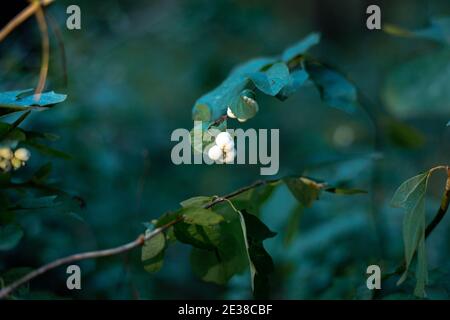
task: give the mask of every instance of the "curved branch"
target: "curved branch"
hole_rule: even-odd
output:
[[[441,200],[441,203],[436,215],[426,228],[425,233],[425,238],[427,238],[432,232],[442,219],[445,215],[449,207],[450,201],[450,168],[446,166],[447,173],[447,177],[445,189]]]
[[[31,3],[23,10],[17,15],[5,26],[0,30],[0,42],[5,38],[16,28],[31,16],[37,12],[40,8],[51,4],[55,0],[38,0]]]
[[[184,216],[181,216],[176,219],[144,235],[144,234],[139,235],[135,240],[113,248],[87,252],[70,255],[66,257],[55,260],[31,272],[0,290],[0,299],[4,299],[16,289],[27,282],[49,271],[62,265],[78,261],[115,255],[129,251],[144,244],[144,242],[152,238],[158,234],[166,230],[175,224],[183,220]],[[276,182],[280,179],[275,179],[273,180],[260,180],[250,185],[237,190],[222,197],[218,197],[203,206],[206,209],[223,202],[230,198],[234,197],[251,189],[270,183]]]

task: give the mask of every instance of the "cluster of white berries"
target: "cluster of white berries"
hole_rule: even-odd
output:
[[[12,168],[16,170],[25,165],[27,160],[29,160],[30,156],[30,151],[25,148],[18,148],[13,152],[11,148],[7,147],[0,147],[0,171],[5,172],[9,172]]]
[[[210,159],[215,161],[219,163],[232,163],[235,157],[236,153],[234,146],[234,142],[232,136],[227,132],[221,132],[216,136],[215,141],[215,145],[210,148],[208,152],[208,155]]]

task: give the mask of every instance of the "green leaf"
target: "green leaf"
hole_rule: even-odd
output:
[[[67,96],[63,94],[58,94],[52,91],[50,92],[41,93],[39,97],[33,93],[33,89],[29,89],[25,90],[21,90],[4,92],[0,93],[0,117],[11,113],[30,110],[43,110],[53,105],[64,101]]]
[[[47,180],[50,174],[52,169],[52,165],[51,162],[50,162],[41,166],[34,174],[32,178],[31,178],[34,183],[42,183]]]
[[[327,192],[344,195],[367,194],[368,192],[365,190],[359,189],[345,188],[335,187],[325,189],[326,193]]]
[[[409,179],[402,183],[395,193],[391,201],[391,205],[395,207],[401,208],[405,207],[408,201],[417,189],[422,186],[422,184],[428,179],[429,171],[424,173],[420,174]]]
[[[306,69],[311,79],[319,91],[322,100],[327,104],[335,108],[337,108],[349,113],[353,112],[358,108],[357,91],[353,84],[342,75],[334,70],[319,63],[313,62],[307,62]]]
[[[401,118],[407,118],[434,115],[448,115],[450,108],[450,83],[448,80],[450,77],[450,48],[445,48],[416,58],[407,62],[401,64],[393,69],[387,79],[383,89],[382,96],[389,110],[397,116]]]
[[[288,84],[282,88],[280,92],[278,93],[276,97],[282,101],[286,100],[289,97],[298,91],[299,88],[305,83],[309,76],[307,72],[303,69],[298,69],[291,72],[290,75]]]
[[[411,126],[401,122],[391,119],[385,124],[387,133],[391,141],[397,145],[404,148],[413,149],[418,148],[424,145],[425,141],[424,134],[417,129]]]
[[[42,154],[45,155],[58,158],[67,159],[65,160],[72,159],[70,155],[62,151],[53,148],[41,143],[37,142],[36,139],[31,139],[24,141],[24,145],[26,145],[33,148]]]
[[[256,242],[261,242],[266,239],[271,238],[278,234],[269,229],[259,218],[254,215],[249,213],[245,210],[242,210],[241,212],[245,220],[247,237]]]
[[[225,219],[220,215],[211,210],[197,207],[190,207],[182,209],[181,213],[185,216],[184,221],[189,224],[193,224],[205,226],[209,226],[217,224],[223,221]]]
[[[278,94],[283,87],[289,84],[290,80],[289,74],[289,70],[286,64],[282,62],[279,62],[274,64],[269,68],[267,70],[253,73],[250,73],[248,76],[259,90],[268,95],[274,96]],[[236,114],[237,118],[239,116]]]
[[[436,17],[431,19],[430,24],[426,28],[413,31],[408,30],[397,26],[391,25],[386,25],[383,28],[384,31],[392,35],[397,36],[415,38],[420,38],[434,41],[450,45],[450,17]]]
[[[272,232],[265,224],[254,215],[249,213],[245,209],[240,212],[245,223],[242,223],[243,233],[246,237],[248,254],[252,278],[252,286],[255,299],[264,299],[268,298],[270,293],[269,276],[273,271],[274,268],[272,259],[263,246],[263,240],[276,236],[276,233]]]
[[[197,248],[209,250],[213,250],[219,245],[220,237],[221,237],[220,232],[221,232],[220,227],[210,227],[192,224],[190,224],[183,222],[178,222],[174,227],[174,234],[177,240],[183,243],[191,245]]]
[[[57,195],[49,195],[51,196],[35,197],[29,197],[20,199],[16,204],[18,210],[19,209],[32,209],[47,208],[51,208],[56,205],[56,201]]]
[[[181,210],[167,212],[165,213],[158,219],[154,223],[155,227],[161,227],[178,219],[182,214],[182,209],[179,209]]]
[[[193,197],[188,199],[181,202],[180,205],[185,208],[190,207],[201,207],[210,202],[213,200],[213,197],[205,196],[196,196],[198,197]]]
[[[159,270],[162,266],[164,256],[165,242],[166,244],[164,232],[160,232],[151,238],[145,241],[141,253],[141,259],[144,264],[145,270],[149,272],[155,272]],[[146,231],[146,235],[152,231],[148,229]]]
[[[273,63],[276,60],[272,58],[257,58],[237,66],[230,74],[218,87],[202,96],[196,102],[193,108],[193,119],[207,122],[217,119],[226,113],[228,107],[232,105],[236,98],[245,88],[249,81],[247,75],[250,73],[259,71],[264,67]]]
[[[317,200],[323,187],[322,185],[314,181],[307,178],[302,177],[296,178],[290,177],[282,179],[286,184],[291,192],[298,201],[306,207],[310,207],[315,200]]]
[[[5,226],[0,226],[0,251],[3,251],[10,250],[17,246],[24,234],[22,229],[19,225],[15,224],[9,224]]]
[[[211,282],[218,284],[226,284],[230,278],[236,274],[243,272],[249,266],[247,249],[245,245],[245,239],[242,233],[239,216],[233,211],[227,208],[222,214],[226,222],[210,227],[203,228],[213,228],[217,233],[212,240],[215,246],[214,249],[207,250],[196,248],[193,249],[191,255],[191,263],[194,273],[204,281]]]
[[[313,46],[319,43],[320,41],[320,34],[318,33],[311,33],[306,37],[295,44],[287,48],[282,54],[282,59],[285,63],[297,57],[298,56],[303,54]]]
[[[429,171],[409,179],[403,183],[397,190],[394,195],[391,204],[396,207],[401,207],[406,210],[403,222],[403,235],[405,255],[405,272],[397,283],[400,284],[406,279],[410,265],[416,251],[418,252],[417,257],[417,280],[415,292],[418,295],[423,297],[425,293],[424,289],[426,282],[427,275],[425,249],[425,196],[429,175]]]

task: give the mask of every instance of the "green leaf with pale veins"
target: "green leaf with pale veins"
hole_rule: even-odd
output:
[[[9,224],[4,226],[0,226],[0,251],[5,251],[10,250],[17,246],[24,234],[22,229],[19,225],[15,224]]]
[[[417,265],[416,272],[417,278],[415,294],[424,298],[425,293],[424,289],[427,281],[427,275],[425,245],[425,196],[429,176],[429,172],[424,173],[411,178],[406,181],[398,188],[393,197],[391,203],[395,207],[400,207],[406,210],[403,222],[403,235],[405,255],[405,270],[398,282],[399,285],[407,278],[408,271],[415,253],[417,252]]]

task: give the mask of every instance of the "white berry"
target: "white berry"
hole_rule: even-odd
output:
[[[18,148],[14,153],[14,157],[18,159],[19,160],[24,161],[28,161],[30,157],[30,153],[27,149],[23,148]]]
[[[238,121],[241,122],[246,122],[247,120],[248,119],[244,119],[238,118]]]
[[[223,153],[221,148],[219,146],[215,145],[211,147],[208,152],[208,155],[211,160],[216,161],[222,158],[223,157]]]
[[[227,112],[227,116],[230,118],[236,118],[236,117],[230,108],[228,106]]]
[[[223,145],[222,149],[224,152],[228,152],[232,150],[233,150],[235,145],[233,140],[230,141],[224,145]]]
[[[9,160],[13,157],[13,154],[10,148],[8,147],[1,147],[0,150],[0,158],[3,158]]]
[[[232,163],[234,162],[235,154],[236,156],[235,150],[234,148],[230,150],[231,151],[226,152],[224,160],[225,163],[230,164],[228,163]]]
[[[216,145],[221,149],[222,149],[226,146],[225,145],[230,143],[234,141],[233,140],[231,136],[228,132],[225,131],[218,134],[215,140]]]

